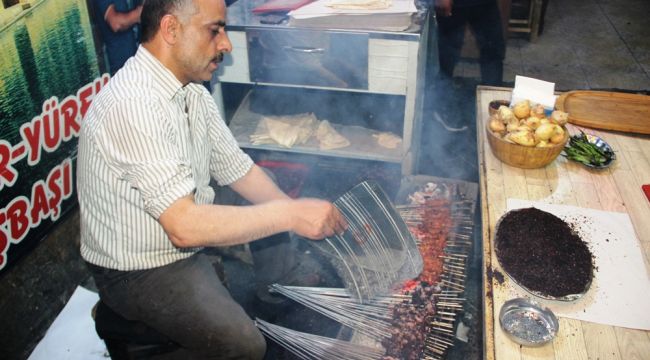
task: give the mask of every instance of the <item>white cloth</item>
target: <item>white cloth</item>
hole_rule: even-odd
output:
[[[91,309],[99,299],[98,294],[78,286],[64,308],[52,324],[43,338],[29,356],[28,360],[107,360],[107,351],[104,342],[100,339],[95,330],[94,322],[91,316]]]

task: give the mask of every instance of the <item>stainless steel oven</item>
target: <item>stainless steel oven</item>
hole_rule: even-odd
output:
[[[368,33],[360,33],[297,29],[257,29],[251,28],[246,31],[251,82],[330,87],[364,90],[368,90]]]

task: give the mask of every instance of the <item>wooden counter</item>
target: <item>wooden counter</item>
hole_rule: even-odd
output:
[[[493,235],[496,222],[506,211],[506,199],[512,198],[578,206],[588,208],[627,213],[630,217],[644,253],[647,269],[650,257],[650,202],[645,198],[640,185],[650,183],[650,136],[587,130],[608,142],[616,152],[617,160],[610,168],[603,170],[589,170],[581,165],[567,160],[561,156],[545,168],[526,170],[512,167],[503,163],[494,157],[485,138],[485,128],[488,118],[488,105],[491,100],[510,99],[510,89],[479,86],[477,90],[477,125],[483,235],[483,274],[485,359],[565,359],[569,360],[582,359],[650,359],[650,331],[635,330],[563,318],[559,318],[560,330],[554,341],[542,347],[536,348],[522,347],[508,339],[498,324],[498,312],[507,298],[505,287],[487,274],[489,270],[495,269],[501,271],[493,249]],[[576,128],[568,125],[570,132],[574,133]],[[504,282],[510,281],[506,274]]]

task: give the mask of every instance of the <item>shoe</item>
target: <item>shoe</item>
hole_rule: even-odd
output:
[[[290,300],[282,295],[270,293],[268,288],[263,289],[258,289],[255,294],[255,299],[259,302],[265,305],[277,306],[282,305],[286,305]]]
[[[433,115],[434,119],[443,126],[444,129],[449,132],[462,132],[468,130],[468,126],[464,125],[460,127],[453,127],[448,124],[437,112],[434,112]]]

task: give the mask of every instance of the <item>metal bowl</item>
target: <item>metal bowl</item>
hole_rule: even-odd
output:
[[[586,166],[597,169],[603,169],[609,167],[613,162],[616,158],[613,150],[608,143],[601,138],[590,134],[586,134],[588,141],[593,144],[598,148],[603,151],[612,153],[612,156],[609,161],[605,162],[604,164],[599,166],[590,164],[583,164]]]
[[[604,169],[610,166],[616,158],[616,156],[613,150],[610,145],[601,138],[597,136],[589,134],[585,134],[589,143],[593,144],[602,151],[609,152],[612,154],[610,159],[608,161],[601,165],[585,164],[581,162],[577,162],[583,165],[595,169]]]
[[[541,346],[553,340],[559,328],[559,324],[555,315],[547,308],[542,308],[537,302],[523,298],[516,298],[505,302],[500,311],[499,318],[500,326],[509,338],[520,345],[534,347]]]

